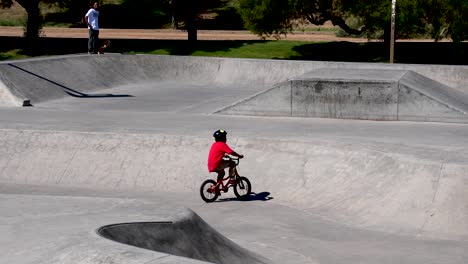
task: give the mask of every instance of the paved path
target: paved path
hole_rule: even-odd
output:
[[[104,39],[169,39],[180,40],[187,39],[187,32],[181,30],[163,29],[100,29],[100,37]],[[259,40],[262,39],[248,31],[239,30],[235,31],[231,30],[198,30],[198,40]],[[346,38],[336,37],[333,32],[327,32],[313,31],[311,32],[295,32],[282,38],[287,40],[310,41],[338,41],[361,42],[367,42],[366,38]],[[44,27],[43,31],[44,37],[59,38],[88,38],[88,33],[86,28],[58,28]],[[23,36],[23,28],[19,27],[8,27],[0,26],[0,36]],[[266,39],[275,40],[274,36]]]
[[[182,30],[162,29],[101,29],[100,37],[106,39],[165,39],[182,40],[187,39],[187,32]],[[370,40],[363,38],[337,37],[333,31],[296,31],[286,36],[281,36],[281,39],[299,41],[316,41],[320,42],[339,41],[343,41],[360,43],[379,40]],[[198,40],[260,40],[261,38],[251,32],[243,30],[198,30]],[[86,28],[66,28],[44,27],[43,31],[44,37],[59,38],[88,38],[88,33]],[[0,36],[23,36],[23,27],[10,27],[0,26]],[[399,42],[435,42],[431,39],[406,39],[404,40],[396,40]],[[451,40],[447,39],[443,39],[438,42],[450,42]],[[276,38],[268,36],[267,40],[275,40]]]

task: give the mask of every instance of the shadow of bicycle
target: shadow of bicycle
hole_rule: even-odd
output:
[[[243,202],[254,201],[266,201],[274,199],[275,198],[271,196],[270,192],[262,192],[258,193],[252,192],[249,196],[243,199],[238,199],[237,197],[221,198],[216,201],[217,202],[239,201]]]

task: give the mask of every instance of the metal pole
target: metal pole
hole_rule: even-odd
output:
[[[394,54],[395,36],[395,25],[396,7],[396,0],[392,0],[392,5],[391,24],[391,30],[390,49],[390,63],[393,63],[394,61]]]

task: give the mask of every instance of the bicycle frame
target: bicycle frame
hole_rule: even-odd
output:
[[[213,202],[217,199],[221,192],[219,191],[228,192],[229,187],[233,187],[234,193],[238,199],[243,200],[248,199],[251,192],[251,184],[249,180],[245,177],[239,175],[238,168],[239,160],[238,158],[226,157],[234,163],[229,165],[232,166],[232,170],[228,176],[223,175],[223,176],[219,181],[215,181],[212,179],[208,179],[204,181],[200,187],[200,194],[203,200],[208,203]]]
[[[235,165],[233,169],[233,175],[228,175],[225,177],[224,177],[219,181],[217,181],[216,185],[212,186],[209,190],[211,191],[209,192],[214,192],[217,190],[224,190],[229,187],[234,186],[237,184],[237,179],[240,177],[237,170],[237,166],[239,165],[239,158],[233,158],[228,156],[226,157],[235,162]],[[226,183],[225,185],[225,181],[229,181]]]

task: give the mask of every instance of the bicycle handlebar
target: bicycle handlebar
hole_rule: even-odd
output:
[[[225,155],[224,158],[226,158],[235,162],[236,166],[238,165],[240,161],[240,157],[236,157],[228,155]]]

